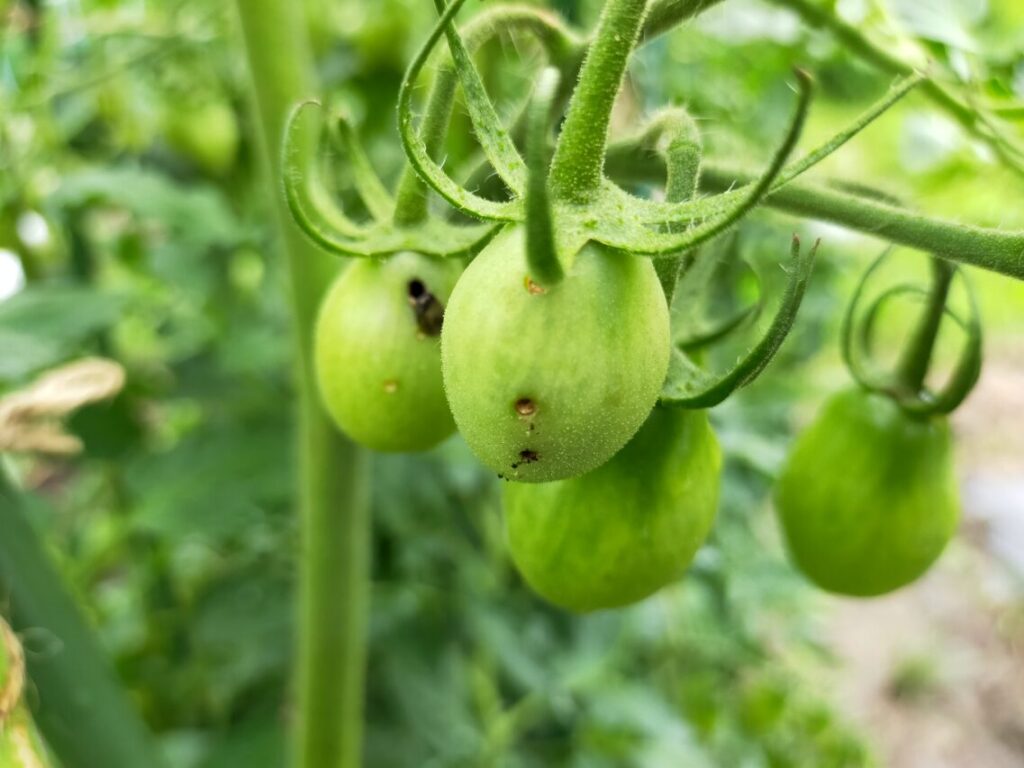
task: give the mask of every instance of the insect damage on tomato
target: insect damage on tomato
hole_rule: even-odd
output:
[[[438,336],[442,330],[444,315],[444,306],[432,292],[428,290],[424,282],[418,278],[414,278],[408,282],[408,298],[418,327],[421,333],[430,336]]]
[[[359,443],[380,451],[408,451],[428,449],[455,431],[445,397],[441,374],[439,340],[445,312],[445,304],[462,268],[460,264],[406,252],[382,260],[366,259],[354,262],[344,270],[328,293],[321,308],[316,331],[316,363],[318,380],[324,404],[340,429]]]
[[[522,482],[546,482],[579,475],[607,461],[636,433],[657,400],[668,367],[669,335],[667,304],[652,264],[645,260],[594,245],[587,246],[578,255],[564,279],[545,288],[529,279],[523,228],[511,226],[479,254],[460,279],[447,306],[441,335],[443,372],[448,400],[460,431],[480,461],[507,479]]]

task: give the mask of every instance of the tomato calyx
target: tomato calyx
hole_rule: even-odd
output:
[[[953,413],[972,391],[981,375],[983,333],[979,309],[971,281],[959,267],[936,256],[931,256],[932,280],[927,289],[911,282],[901,282],[868,299],[868,289],[891,255],[891,249],[886,249],[871,265],[860,278],[846,311],[841,332],[841,348],[844,361],[851,374],[864,390],[883,395],[897,402],[907,413],[922,418]],[[881,370],[874,356],[874,341],[882,313],[894,300],[908,297],[923,300],[925,307],[904,348],[895,370]],[[934,391],[927,383],[940,330],[944,321],[951,321],[965,336],[957,358],[944,386]],[[967,312],[952,308],[951,292],[956,280],[961,285]]]

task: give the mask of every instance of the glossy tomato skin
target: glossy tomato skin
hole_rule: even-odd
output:
[[[584,476],[545,484],[505,484],[504,501],[507,538],[514,562],[528,584],[547,601],[578,613],[622,606],[641,600],[682,575],[711,529],[717,510],[721,471],[721,452],[705,412],[656,408],[636,436],[613,459]]]
[[[426,450],[451,435],[455,427],[444,395],[440,356],[440,319],[462,267],[456,260],[439,260],[408,252],[382,260],[356,259],[341,273],[325,297],[317,321],[315,337],[315,364],[322,401],[340,429],[356,441],[378,451],[397,452]]]
[[[446,391],[458,428],[478,458],[502,477],[521,482],[546,482],[580,475],[606,462],[635,434],[653,408],[667,372],[669,352],[669,318],[665,299],[651,261],[589,245],[581,251],[562,281],[545,289],[529,280],[523,229],[513,226],[499,235],[469,266],[452,295],[442,336],[442,357]]]
[[[814,423],[799,437],[776,486],[776,508],[792,560],[803,573],[824,590],[844,595],[866,597],[887,593],[916,580],[937,559],[956,530],[960,514],[950,430],[945,417],[919,418],[909,415],[887,397],[850,389],[830,399]]]

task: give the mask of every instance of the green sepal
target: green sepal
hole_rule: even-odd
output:
[[[962,270],[957,269],[957,275],[963,280],[968,303],[968,314],[966,319],[946,305],[942,314],[957,325],[965,335],[965,343],[946,384],[936,393],[923,388],[917,392],[905,392],[895,374],[881,371],[871,366],[874,334],[878,318],[886,304],[895,299],[910,295],[928,300],[929,291],[917,285],[903,283],[890,287],[875,297],[859,319],[856,315],[868,278],[874,274],[890,253],[888,248],[862,276],[845,315],[841,336],[841,348],[844,361],[854,378],[863,389],[890,397],[909,413],[923,417],[953,413],[958,408],[974,388],[980,375],[983,359],[983,333],[979,310],[972,285]]]
[[[352,222],[327,194],[313,163],[304,156],[303,141],[309,131],[320,128],[317,112],[318,102],[308,101],[295,106],[287,122],[283,151],[284,187],[285,198],[296,223],[311,240],[329,252],[345,257],[374,257],[410,250],[437,257],[460,257],[473,254],[485,245],[496,232],[494,224],[458,225],[435,218],[429,218],[410,227],[404,227],[394,224],[388,211],[369,225],[358,225]],[[364,174],[361,184],[369,191],[377,182]],[[378,196],[376,204],[381,205],[384,201]]]
[[[502,201],[492,201],[468,191],[455,181],[431,157],[426,145],[415,129],[413,117],[412,101],[415,85],[427,62],[433,49],[466,0],[454,0],[445,10],[432,31],[410,64],[399,90],[398,117],[399,131],[407,157],[419,175],[440,195],[460,212],[482,219],[501,221],[520,221],[523,216],[522,200]]]
[[[739,388],[755,380],[775,356],[791,329],[802,301],[814,265],[818,244],[805,253],[801,248],[799,237],[793,236],[790,262],[783,268],[787,275],[786,285],[779,299],[779,306],[769,326],[756,344],[725,373],[711,373],[697,366],[683,350],[677,347],[673,348],[668,375],[659,402],[664,406],[687,408],[709,408],[721,403]],[[760,274],[763,295],[768,295],[773,276],[761,269]]]
[[[354,127],[346,115],[338,114],[330,125],[331,137],[347,157],[349,164],[347,170],[351,175],[356,189],[371,215],[377,221],[387,221],[394,213],[395,201],[376,172],[365,153],[359,140]]]
[[[518,152],[507,130],[502,124],[492,103],[489,98],[479,73],[454,23],[448,23],[443,27],[465,100],[466,106],[479,143],[486,157],[502,180],[514,195],[522,196],[525,190],[527,170],[525,162]],[[443,16],[446,4],[444,0],[433,0],[438,12]]]

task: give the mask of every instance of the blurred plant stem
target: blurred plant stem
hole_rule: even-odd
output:
[[[25,517],[22,500],[0,467],[0,594],[12,628],[26,640],[25,661],[39,728],[65,768],[137,768],[142,765],[161,768],[165,765],[149,732],[125,695],[100,646]]]
[[[301,519],[300,581],[294,764],[300,768],[355,768],[361,762],[363,693],[368,599],[369,536],[368,521],[368,456],[340,435],[320,405],[313,371],[312,344],[314,324],[322,293],[331,281],[337,262],[310,244],[292,222],[284,202],[280,152],[286,115],[295,103],[316,94],[302,3],[290,3],[283,0],[237,0],[253,84],[264,155],[270,175],[267,187],[272,196],[289,270],[294,327],[299,418],[298,503]],[[309,135],[306,151],[313,151],[315,137]]]

